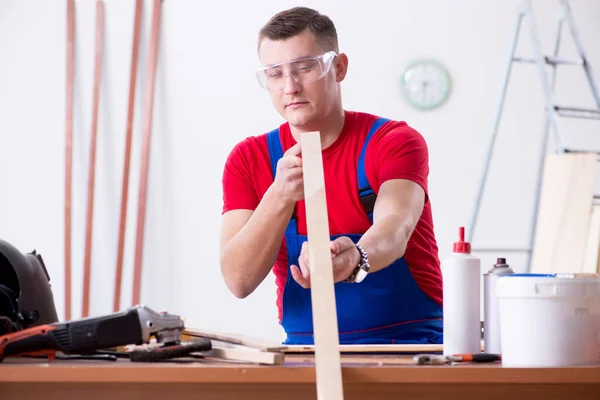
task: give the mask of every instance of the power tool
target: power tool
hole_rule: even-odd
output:
[[[98,351],[126,346],[150,344],[151,339],[155,339],[157,346],[126,353],[132,361],[159,361],[187,355],[193,352],[211,350],[212,346],[209,339],[203,338],[187,343],[180,341],[185,324],[180,317],[166,312],[158,313],[144,305],[137,305],[122,311],[98,317],[90,317],[64,322],[41,325],[0,336],[0,363],[6,356],[46,356],[52,361],[58,352],[68,355],[81,355],[98,353]]]
[[[184,324],[180,317],[164,312],[158,313],[143,305],[134,306],[122,311],[103,316],[85,318],[64,322],[58,321],[49,275],[41,255],[35,251],[28,253],[22,253],[14,246],[4,240],[0,240],[0,362],[7,356],[47,357],[51,359],[100,359],[115,360],[119,357],[126,357],[133,361],[159,361],[187,356],[196,357],[190,353],[212,350],[212,342],[207,338],[198,338],[190,343],[181,340]],[[133,351],[118,351],[119,347],[133,346]],[[150,343],[153,338],[157,343]]]

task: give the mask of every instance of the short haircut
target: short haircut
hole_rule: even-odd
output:
[[[324,15],[313,9],[305,7],[295,7],[290,9],[282,11],[274,15],[260,30],[258,40],[258,49],[265,38],[273,41],[280,40],[285,40],[303,32],[304,30],[309,29],[323,48],[327,51],[333,50],[339,53],[337,32],[334,24],[328,16]]]

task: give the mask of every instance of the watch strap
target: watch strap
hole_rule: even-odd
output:
[[[368,256],[366,252],[360,245],[357,244],[355,245],[361,256],[358,264],[349,277],[344,280],[344,282],[349,282],[356,283],[360,282],[365,278],[369,271],[370,265],[368,260]]]

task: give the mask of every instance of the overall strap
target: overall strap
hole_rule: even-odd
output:
[[[279,134],[279,128],[277,128],[267,133],[267,139],[270,158],[271,167],[272,171],[273,179],[275,179],[277,167],[278,160],[283,157],[284,153]],[[295,206],[290,223],[288,227],[288,231],[296,232],[296,211]]]
[[[366,150],[373,135],[383,124],[389,121],[389,119],[383,118],[377,118],[372,125],[368,133],[359,156],[357,174],[360,200],[372,222],[372,215],[376,198],[374,191],[371,188],[367,178],[365,167]]]
[[[270,157],[273,179],[275,179],[278,160],[283,157],[283,150],[280,139],[279,134],[279,127],[267,133],[267,139]]]

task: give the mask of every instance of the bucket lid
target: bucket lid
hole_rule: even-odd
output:
[[[496,289],[496,296],[505,298],[524,297],[595,297],[600,296],[600,275],[596,274],[580,274],[566,273],[544,274],[533,274],[517,273],[515,274],[502,275],[498,277]]]

